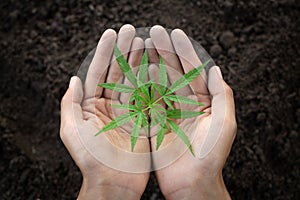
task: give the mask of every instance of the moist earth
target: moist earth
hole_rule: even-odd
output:
[[[0,199],[76,199],[82,180],[81,174],[59,138],[60,114],[60,101],[68,85],[70,77],[76,73],[81,63],[89,52],[95,47],[101,34],[107,28],[119,29],[123,24],[129,23],[137,27],[151,26],[158,24],[171,29],[180,28],[205,48],[221,68],[224,78],[234,91],[238,126],[237,135],[223,172],[224,179],[232,199],[272,199],[281,200],[300,199],[299,168],[299,139],[300,105],[299,99],[300,51],[300,2],[296,0],[263,1],[255,0],[227,0],[223,1],[169,0],[120,1],[108,0],[98,1],[84,0],[46,1],[32,0],[28,1],[2,0],[0,4],[0,163]],[[152,172],[150,179],[142,199],[164,199]]]

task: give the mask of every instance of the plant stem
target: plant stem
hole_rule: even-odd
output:
[[[156,100],[152,103],[151,102],[151,106],[153,104],[155,104],[160,101],[163,97],[162,95],[161,97]],[[150,109],[150,106],[149,106],[145,108],[141,111],[144,112],[149,109]]]

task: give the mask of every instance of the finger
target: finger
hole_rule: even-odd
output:
[[[172,68],[180,73],[183,73],[183,71],[180,65],[180,63],[178,57],[177,57],[168,33],[167,32],[162,26],[157,25],[153,27],[152,27],[150,31],[150,36],[153,43],[157,51],[162,57],[168,67],[172,67]],[[172,79],[171,82],[172,83],[173,83]]]
[[[64,139],[66,135],[64,135],[71,131],[69,130],[64,130],[67,128],[71,129],[69,125],[75,126],[78,125],[83,122],[83,116],[81,106],[81,104],[83,96],[83,92],[81,80],[77,77],[73,76],[70,81],[69,87],[67,91],[62,99],[61,104],[61,129],[60,133],[63,141],[66,139]]]
[[[131,67],[134,68],[139,66],[141,61],[144,50],[144,41],[139,37],[135,37],[132,43],[131,49],[129,55],[128,62]]]
[[[107,29],[103,34],[97,46],[95,54],[87,72],[87,76],[84,87],[84,99],[95,97],[100,97],[102,94],[103,89],[102,88],[97,86],[98,83],[104,82],[109,64],[112,56],[114,44],[116,39],[116,34],[114,30],[110,29]]]
[[[144,42],[141,38],[137,37],[135,37],[132,43],[132,46],[129,55],[128,62],[131,67],[134,74],[136,75],[139,68],[138,67],[140,64],[142,57],[144,49]],[[130,99],[131,94],[127,93],[121,93],[120,96],[120,102],[124,103],[128,103],[129,97]],[[130,86],[133,86],[127,78],[125,78],[123,84]]]
[[[173,47],[172,42],[167,31],[162,27],[157,25],[153,27],[152,27],[150,31],[150,36],[157,51],[162,57],[167,67],[167,69],[169,76],[170,82],[171,84],[175,83],[178,78],[178,75],[183,74],[183,70],[181,66],[180,62]],[[189,87],[182,89],[177,92],[182,94],[180,95],[186,95],[191,94],[191,91]]]
[[[131,25],[123,25],[119,31],[117,41],[117,45],[121,52],[124,56],[127,61],[128,56],[132,43],[133,39],[135,35],[135,28]],[[114,56],[113,57],[112,62],[109,68],[107,77],[106,82],[109,83],[117,83],[123,81],[122,76],[123,78],[123,73],[120,68]],[[114,99],[118,99],[119,94],[110,90],[106,89],[104,91],[104,97]]]
[[[148,59],[149,63],[151,63],[158,64],[159,62],[159,57],[154,45],[151,38],[147,38],[145,41],[145,49],[147,50],[148,54]]]
[[[208,85],[209,91],[212,96],[212,120],[210,128],[202,146],[200,152],[199,158],[203,158],[213,151],[215,155],[223,155],[225,160],[231,148],[232,143],[236,133],[236,126],[235,111],[233,93],[231,89],[224,81],[219,67],[215,66],[210,69],[209,74],[208,81],[209,79]]]
[[[172,31],[171,36],[172,41],[176,52],[180,60],[180,61],[185,73],[186,73],[195,68],[195,67],[199,67],[202,63],[198,57],[192,45],[192,44],[187,36],[183,31],[179,29],[176,29]],[[191,82],[190,85],[195,94],[200,98],[199,101],[207,100],[208,97],[209,99],[209,93],[207,87],[207,76],[205,70],[202,70],[200,77],[198,77]]]

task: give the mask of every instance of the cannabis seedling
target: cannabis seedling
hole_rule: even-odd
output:
[[[191,70],[182,76],[173,84],[168,89],[167,84],[168,80],[166,67],[162,58],[160,56],[159,71],[159,85],[153,80],[146,82],[146,79],[148,71],[148,55],[146,49],[142,57],[138,74],[135,76],[130,66],[115,43],[114,50],[114,54],[121,70],[125,76],[133,86],[115,83],[106,83],[98,84],[98,86],[118,92],[131,93],[128,104],[112,104],[111,107],[119,109],[125,109],[129,111],[115,118],[101,129],[96,135],[119,127],[132,120],[134,121],[131,133],[131,150],[133,151],[141,129],[144,128],[146,133],[148,133],[150,127],[158,126],[156,149],[157,151],[160,146],[166,133],[172,131],[179,136],[188,147],[191,153],[194,155],[191,143],[189,139],[179,126],[174,121],[174,119],[193,118],[205,113],[187,110],[175,109],[172,104],[173,102],[203,106],[203,104],[184,96],[180,96],[175,94],[176,91],[186,86],[198,76],[208,63],[209,61],[205,62],[200,66]],[[161,105],[160,101],[164,101],[168,108],[167,109]],[[157,92],[159,96],[155,95]],[[147,119],[149,115],[150,120]]]

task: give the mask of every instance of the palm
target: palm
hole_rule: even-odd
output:
[[[178,140],[183,146],[185,150],[183,150],[171,160],[167,167],[159,166],[159,164],[156,164],[157,169],[162,168],[156,172],[156,176],[158,180],[160,186],[165,195],[166,194],[173,193],[189,186],[196,183],[195,177],[199,178],[205,176],[209,173],[213,174],[214,172],[218,170],[219,166],[212,167],[210,158],[206,158],[201,160],[195,159],[187,148],[176,136],[173,132],[167,134],[162,145],[162,149],[165,148],[170,148],[172,152],[172,145],[178,149],[178,143],[173,141]],[[184,110],[205,111],[205,115],[201,115],[196,118],[183,119],[183,120],[177,122],[182,130],[188,135],[192,143],[193,149],[196,156],[200,154],[200,147],[204,140],[211,123],[212,118],[210,113],[211,109],[210,97],[208,96],[202,97],[202,101],[206,106],[199,109],[199,106],[187,105],[180,105],[180,109]],[[156,136],[152,140],[152,146],[154,146],[156,142]],[[189,98],[196,99],[195,95],[190,95]],[[154,163],[160,163],[160,161],[154,159]],[[172,184],[170,184],[170,177],[172,180]],[[179,154],[185,151],[182,155]],[[208,172],[207,170],[211,170]]]
[[[180,158],[170,165],[156,172],[156,176],[158,180],[160,186],[165,195],[169,194],[188,188],[192,185],[197,183],[198,180],[202,177],[211,175],[215,173],[221,166],[217,166],[211,163],[214,161],[209,157],[201,160],[195,159],[187,149],[184,154]],[[193,150],[194,148],[195,155],[199,155],[200,148],[206,134],[206,130],[208,130],[210,126],[211,122],[211,115],[207,112],[209,112],[210,108],[206,109],[207,114],[204,116],[200,116],[195,119],[188,119],[181,122],[180,126],[185,133],[189,133],[195,136],[192,142]],[[172,178],[172,183],[171,185],[169,179],[164,177],[168,177]],[[200,130],[200,132],[195,133],[196,130]]]
[[[94,130],[93,134],[97,133],[102,128],[111,121],[114,117],[125,113],[126,111],[118,109],[112,109],[110,105],[113,104],[120,104],[119,100],[113,100],[109,98],[94,98],[94,100],[89,99],[84,101],[82,111],[83,109],[83,116],[86,120],[87,126],[91,126],[86,130]],[[108,140],[112,145],[121,149],[125,151],[130,152],[131,151],[130,144],[130,132],[132,128],[132,122],[129,122],[119,128],[114,129],[105,133],[103,133]],[[134,151],[140,153],[149,152],[149,145],[147,140],[140,138]],[[91,138],[96,142],[99,140],[96,138]]]
[[[130,151],[130,138],[127,132],[120,129],[116,129],[104,134],[106,138],[98,138],[94,136],[101,128],[111,120],[113,113],[109,106],[112,102],[110,99],[102,98],[99,99],[90,99],[83,101],[82,107],[84,122],[76,128],[79,132],[74,133],[77,138],[77,144],[73,144],[77,148],[76,152],[78,153],[71,155],[77,157],[75,159],[83,174],[95,173],[95,169],[100,174],[105,174],[106,177],[100,178],[104,180],[103,184],[113,184],[120,187],[127,188],[139,194],[143,192],[143,188],[139,187],[142,185],[146,185],[148,180],[148,173],[130,174],[110,168],[115,166],[105,166],[98,158],[102,155],[96,155],[106,151],[103,146],[103,139],[107,140],[113,145],[125,151]],[[136,149],[139,152],[149,152],[148,140],[141,140],[137,142]],[[121,162],[128,162],[125,157]],[[93,149],[89,149],[90,147],[94,147]],[[113,156],[118,157],[118,154]],[[130,181],[134,178],[135,181]],[[93,177],[95,174],[91,174]]]

